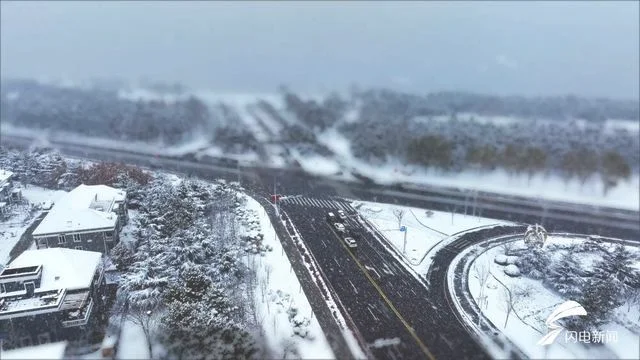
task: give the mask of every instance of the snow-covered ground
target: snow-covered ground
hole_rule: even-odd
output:
[[[426,273],[430,262],[426,255],[435,246],[452,235],[459,232],[474,228],[492,225],[511,224],[510,222],[462,214],[454,214],[438,211],[432,211],[420,208],[400,206],[378,203],[356,201],[351,205],[357,209],[360,215],[376,227],[385,237],[392,246],[404,257],[417,273]],[[405,232],[400,231],[397,218],[393,213],[398,210],[403,211],[401,226],[406,227],[406,250],[403,253]]]
[[[300,163],[300,166],[307,172],[311,174],[322,176],[331,176],[337,174],[341,169],[340,165],[334,160],[323,156],[317,155],[308,156],[301,155],[298,151],[294,149],[290,149],[291,156]]]
[[[569,299],[543,285],[542,281],[524,277],[510,277],[505,274],[506,267],[515,265],[500,265],[494,261],[504,261],[504,250],[500,245],[489,249],[477,257],[471,264],[468,279],[469,289],[473,298],[482,310],[483,314],[530,358],[594,359],[611,358],[635,359],[640,358],[640,321],[638,317],[640,310],[640,304],[632,305],[630,309],[624,304],[614,311],[614,320],[598,330],[615,334],[616,340],[606,341],[604,345],[586,344],[567,340],[567,332],[563,331],[553,344],[546,347],[536,344],[548,331],[545,321],[556,307]],[[481,286],[474,268],[482,268],[484,265],[490,269],[490,275],[484,287],[485,301],[479,301]],[[583,243],[585,239],[550,236],[545,246],[556,244],[562,245]],[[505,291],[505,286],[518,294],[513,310],[506,323],[507,301]],[[591,253],[580,252],[576,254],[578,262],[584,269],[589,268],[592,259],[583,266],[581,260],[583,255],[594,255]],[[640,248],[627,246],[628,251],[640,255]],[[524,242],[520,240],[513,242],[514,247],[524,248]],[[554,255],[560,256],[563,250]],[[508,259],[509,264],[515,259]]]
[[[33,204],[41,204],[49,201],[55,204],[58,200],[60,198],[66,194],[66,192],[62,190],[53,190],[40,187],[36,186],[28,185],[28,187],[21,187],[23,197]]]
[[[21,348],[5,351],[0,350],[0,359],[14,359],[18,360],[43,359],[64,359],[65,355],[65,350],[67,346],[66,340],[61,342],[49,343]]]
[[[123,324],[118,345],[117,358],[118,359],[126,360],[149,359],[150,355],[148,350],[147,343],[144,333],[141,327],[126,319]]]
[[[310,359],[315,358],[329,359],[335,357],[319,324],[283,249],[268,216],[259,203],[251,198],[247,197],[247,208],[259,215],[260,231],[264,236],[263,244],[273,249],[262,256],[256,255],[253,260],[258,262],[256,297],[255,298],[258,315],[262,322],[265,335],[271,349],[275,351],[274,355],[278,357]],[[308,334],[306,338],[294,335],[294,322],[302,324],[299,328],[302,332]]]

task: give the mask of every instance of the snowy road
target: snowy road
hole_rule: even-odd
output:
[[[469,359],[487,357],[482,348],[472,341],[464,341],[469,338],[465,330],[453,316],[446,300],[430,294],[425,284],[421,282],[402,265],[390,250],[384,246],[356,215],[345,220],[351,236],[358,240],[358,249],[352,254],[325,220],[327,212],[341,209],[350,214],[356,214],[355,210],[347,203],[324,198],[311,199],[316,206],[305,206],[301,200],[284,200],[280,206],[289,216],[294,225],[302,234],[304,240],[323,270],[340,300],[374,355],[380,359],[411,358],[462,358]],[[385,342],[381,339],[396,339],[400,341]]]

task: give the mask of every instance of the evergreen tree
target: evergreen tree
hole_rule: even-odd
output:
[[[579,269],[579,265],[571,252],[566,252],[559,261],[548,268],[545,279],[546,284],[560,293],[565,298],[572,299],[578,296],[582,293],[583,282],[584,282],[577,271]]]

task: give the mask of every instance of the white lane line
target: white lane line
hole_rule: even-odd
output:
[[[348,280],[351,285],[352,286],[355,293],[356,294],[358,294],[358,291],[354,284],[350,281],[352,280]]]
[[[370,313],[376,321],[380,321],[380,320],[373,312],[369,306],[367,306],[367,308]]]

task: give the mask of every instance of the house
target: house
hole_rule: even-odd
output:
[[[14,189],[13,184],[13,172],[6,170],[0,169],[0,202],[6,203],[10,203],[21,199],[22,194],[20,189]]]
[[[67,340],[71,345],[80,347],[100,342],[102,328],[105,323],[104,288],[105,290],[104,267],[101,253],[62,248],[51,248],[40,250],[29,250],[24,252],[0,272],[0,332],[6,334],[2,346],[4,350]]]
[[[44,249],[54,247],[62,247],[80,250],[98,251],[106,254],[119,242],[119,232],[128,219],[127,200],[125,191],[102,185],[83,185],[75,188],[58,201],[32,233],[38,249]]]
[[[4,351],[0,350],[0,359],[6,360],[13,359],[17,360],[40,359],[61,360],[67,358],[66,350],[67,348],[67,342],[63,341],[62,342],[50,343]]]

